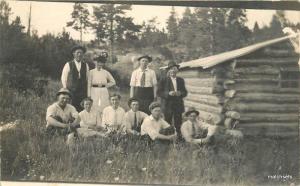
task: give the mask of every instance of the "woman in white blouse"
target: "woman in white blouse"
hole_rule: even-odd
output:
[[[81,102],[81,106],[85,109],[79,113],[80,123],[80,128],[77,129],[79,136],[83,137],[98,136],[105,137],[105,135],[103,131],[103,127],[101,125],[101,117],[100,112],[97,111],[92,109],[93,101],[91,98],[86,98]]]
[[[108,56],[106,52],[102,52],[102,53],[94,58],[94,62],[96,63],[96,68],[92,70],[89,71],[88,82],[88,96],[92,98],[94,100],[93,109],[98,110],[101,114],[105,107],[109,106],[109,95],[107,87],[108,88],[114,86],[116,83],[110,72],[109,72],[103,68],[105,65]]]

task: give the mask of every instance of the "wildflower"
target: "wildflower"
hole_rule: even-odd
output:
[[[115,177],[114,179],[115,181],[119,181],[119,177]]]
[[[143,171],[145,172],[147,169],[146,167],[143,167],[142,170]]]
[[[111,160],[107,160],[106,162],[107,164],[111,164],[113,162]]]
[[[40,178],[40,180],[44,180],[45,176],[41,175]]]

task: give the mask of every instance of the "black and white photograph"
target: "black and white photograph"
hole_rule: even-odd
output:
[[[300,186],[300,58],[300,1],[264,1],[239,3],[235,1],[131,1],[22,1],[0,0],[0,185],[7,185],[108,185],[177,185],[242,186],[271,185]]]

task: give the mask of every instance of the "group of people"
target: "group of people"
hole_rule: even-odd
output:
[[[87,137],[94,136],[107,137],[113,133],[125,134],[143,136],[147,136],[152,140],[163,140],[172,141],[177,139],[196,144],[205,144],[210,143],[212,138],[216,133],[218,127],[202,123],[198,119],[199,113],[196,109],[191,109],[184,113],[184,107],[183,98],[187,96],[187,91],[185,87],[184,79],[177,77],[177,72],[180,66],[173,62],[170,62],[166,70],[168,75],[158,82],[154,71],[147,67],[153,59],[148,55],[143,55],[138,58],[139,64],[139,68],[133,71],[130,82],[130,98],[127,103],[130,109],[126,112],[120,105],[121,96],[116,93],[109,94],[108,88],[114,86],[116,82],[113,77],[104,67],[108,56],[106,52],[102,52],[93,58],[96,65],[95,69],[89,71],[89,66],[82,60],[86,49],[82,46],[74,46],[71,51],[74,59],[66,64],[63,69],[61,79],[63,87],[57,93],[57,101],[48,107],[46,117],[47,124],[46,128],[48,133],[52,135],[56,133],[67,136],[67,143],[73,143],[76,137]],[[188,120],[182,123],[182,113]],[[157,97],[160,97],[160,102],[157,101]]]

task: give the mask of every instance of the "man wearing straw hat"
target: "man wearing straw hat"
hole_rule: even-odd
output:
[[[72,104],[76,109],[78,112],[82,110],[83,110],[80,105],[81,100],[82,100],[87,97],[87,84],[89,68],[87,64],[83,61],[83,56],[86,51],[86,48],[82,46],[77,45],[72,48],[71,51],[72,54],[74,59],[73,60],[66,63],[63,69],[61,77],[61,80],[63,88],[67,88],[72,94]]]

